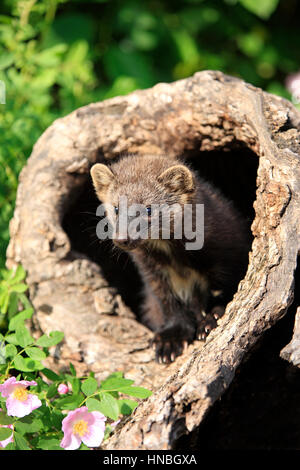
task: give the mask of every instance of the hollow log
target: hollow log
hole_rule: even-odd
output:
[[[300,240],[300,114],[288,100],[267,93],[240,80],[215,71],[203,71],[187,79],[168,84],[161,83],[149,89],[85,106],[54,122],[38,140],[26,165],[21,172],[14,215],[10,225],[11,238],[7,253],[8,268],[20,263],[26,268],[31,300],[35,308],[34,329],[44,332],[59,329],[65,333],[64,343],[49,360],[58,367],[71,361],[80,372],[91,371],[101,380],[118,369],[137,383],[155,390],[153,396],[141,403],[133,414],[104,445],[108,449],[173,449],[180,437],[197,429],[210,409],[232,382],[236,372],[251,349],[268,329],[284,316],[294,299],[295,277]],[[90,167],[97,162],[105,163],[124,154],[163,154],[167,156],[184,156],[202,174],[219,186],[249,220],[253,238],[247,273],[217,326],[209,335],[206,342],[196,341],[172,364],[157,364],[149,344],[152,334],[138,319],[140,280],[126,255],[114,258],[108,246],[100,246],[95,236],[95,215],[96,202],[89,173]],[[281,354],[299,365],[299,308],[293,345]]]

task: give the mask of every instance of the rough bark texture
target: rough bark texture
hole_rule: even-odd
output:
[[[297,308],[297,309],[293,335],[292,339],[289,344],[284,347],[281,351],[280,355],[282,358],[287,360],[296,366],[300,367],[300,307]]]
[[[152,88],[84,107],[53,123],[37,142],[20,178],[15,214],[10,226],[11,240],[7,255],[8,267],[21,262],[27,271],[31,299],[36,309],[35,327],[45,332],[57,329],[64,331],[66,340],[58,353],[58,365],[71,360],[81,372],[92,369],[100,380],[116,370],[122,370],[127,377],[156,391],[151,398],[140,404],[132,417],[104,444],[107,449],[172,449],[179,437],[197,428],[210,408],[232,382],[237,368],[261,335],[285,314],[294,297],[294,275],[300,243],[299,219],[300,215],[300,115],[288,101],[264,92],[240,80],[215,72],[197,72],[193,77],[170,84],[159,84]],[[104,277],[101,265],[74,251],[69,238],[62,227],[63,217],[88,180],[90,166],[98,161],[107,161],[123,153],[162,153],[173,155],[196,153],[199,160],[209,151],[229,150],[240,146],[240,159],[244,158],[243,148],[251,149],[259,158],[254,220],[252,224],[253,242],[247,274],[217,328],[212,331],[205,343],[196,342],[171,365],[158,365],[153,360],[153,353],[148,344],[152,334],[137,321],[116,290]],[[283,356],[299,364],[299,308],[293,344]]]

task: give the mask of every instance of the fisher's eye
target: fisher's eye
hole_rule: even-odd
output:
[[[151,216],[151,208],[149,205],[146,209],[148,217],[149,216]]]
[[[119,210],[118,206],[115,206],[114,209],[116,215],[118,215],[119,211]]]

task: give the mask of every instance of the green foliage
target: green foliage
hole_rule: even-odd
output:
[[[4,319],[2,323],[5,327],[0,334],[0,384],[5,382],[12,374],[17,375],[17,380],[34,380],[38,384],[30,389],[41,401],[41,406],[22,418],[8,416],[6,410],[6,399],[0,394],[0,441],[4,441],[13,434],[13,441],[6,446],[5,450],[30,450],[34,449],[55,450],[62,450],[60,443],[63,437],[62,426],[62,421],[68,411],[74,410],[83,406],[87,406],[89,412],[98,411],[108,418],[106,425],[105,438],[113,431],[114,426],[112,422],[132,413],[137,406],[139,402],[127,397],[133,397],[139,400],[150,396],[151,392],[145,388],[134,386],[134,381],[124,378],[122,372],[117,372],[111,375],[99,385],[92,372],[88,377],[77,377],[76,371],[73,365],[69,364],[69,370],[58,374],[43,365],[43,361],[49,354],[49,348],[59,344],[63,339],[63,333],[55,330],[48,335],[43,335],[36,339],[31,334],[26,324],[33,314],[33,309],[24,293],[27,288],[24,269],[19,266],[16,270],[2,271],[2,279],[0,280],[1,296],[0,308]],[[59,394],[58,387],[62,384],[68,384],[68,391],[64,395]],[[79,449],[88,449],[83,443]],[[14,298],[14,292],[17,296],[17,307]],[[12,429],[4,426],[12,425]],[[18,311],[25,306],[24,310]]]
[[[24,281],[26,276],[25,270],[19,265],[16,270],[12,269],[8,271],[3,269],[1,270],[0,287],[0,330],[7,328],[9,322],[11,331],[16,328],[14,328],[18,323],[18,321],[23,321],[31,317],[33,310],[29,301],[24,293],[26,292],[28,288]],[[20,303],[26,309],[16,317],[15,316],[19,310]]]
[[[268,19],[275,10],[279,2],[279,0],[260,0],[259,2],[256,0],[240,0],[240,3],[247,9],[251,12],[255,14],[259,17],[264,19]]]
[[[8,238],[8,223],[12,215],[19,173],[31,151],[33,145],[44,130],[56,118],[93,99],[90,90],[97,84],[92,65],[88,42],[86,38],[80,35],[68,43],[68,38],[56,38],[51,26],[58,6],[64,2],[57,0],[38,2],[28,0],[10,2],[11,7],[3,7],[5,14],[0,17],[0,78],[6,85],[6,105],[0,105],[0,245],[1,265],[3,265]]]
[[[152,393],[141,387],[134,387],[132,380],[125,379],[120,372],[113,374],[99,385],[92,373],[86,378],[77,377],[74,366],[70,363],[70,371],[58,374],[44,367],[42,362],[49,353],[49,348],[59,343],[63,338],[63,334],[59,332],[53,332],[34,340],[24,322],[31,317],[33,310],[28,308],[20,312],[14,310],[14,314],[9,321],[6,333],[0,334],[0,383],[4,382],[9,376],[11,370],[19,373],[18,379],[36,380],[37,384],[33,391],[42,402],[42,406],[23,418],[9,417],[6,412],[5,400],[0,394],[0,441],[7,439],[13,432],[13,442],[7,445],[5,449],[29,450],[33,449],[62,450],[60,444],[63,434],[61,427],[66,411],[74,410],[86,404],[89,411],[99,411],[108,418],[114,421],[118,420],[120,416],[130,414],[137,406],[138,402],[125,397],[132,396],[140,399],[147,398]],[[15,286],[27,285],[18,281],[24,280],[24,270],[20,267],[15,271],[3,271],[2,290],[4,294],[5,290],[10,293],[26,290]],[[69,392],[61,397],[58,393],[58,386],[64,383],[69,385]],[[112,424],[107,423],[105,438],[109,435],[113,428]],[[9,314],[10,300],[5,304],[5,317]],[[13,429],[1,427],[13,424]],[[82,443],[81,448],[87,448]]]
[[[298,70],[300,61],[298,22],[300,4],[292,0],[175,0],[170,1],[104,0],[86,2],[78,0],[4,0],[0,6],[0,78],[6,85],[6,104],[0,104],[0,266],[4,265],[6,249],[9,237],[8,222],[12,217],[19,174],[36,141],[45,129],[58,117],[65,115],[80,106],[96,101],[128,93],[137,88],[150,87],[161,81],[169,82],[186,77],[197,71],[205,69],[219,69],[226,73],[238,76],[265,90],[291,98],[284,85],[286,76]]]

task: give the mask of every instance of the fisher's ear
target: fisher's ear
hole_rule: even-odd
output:
[[[110,167],[100,163],[96,163],[98,164],[93,165],[90,171],[94,187],[97,195],[100,200],[104,200],[108,189],[114,180],[115,176],[109,168]]]
[[[161,183],[171,192],[181,194],[193,192],[195,187],[194,183],[194,179],[191,171],[186,166],[178,164],[180,165],[175,165],[169,168],[164,171],[159,175],[158,180]]]

